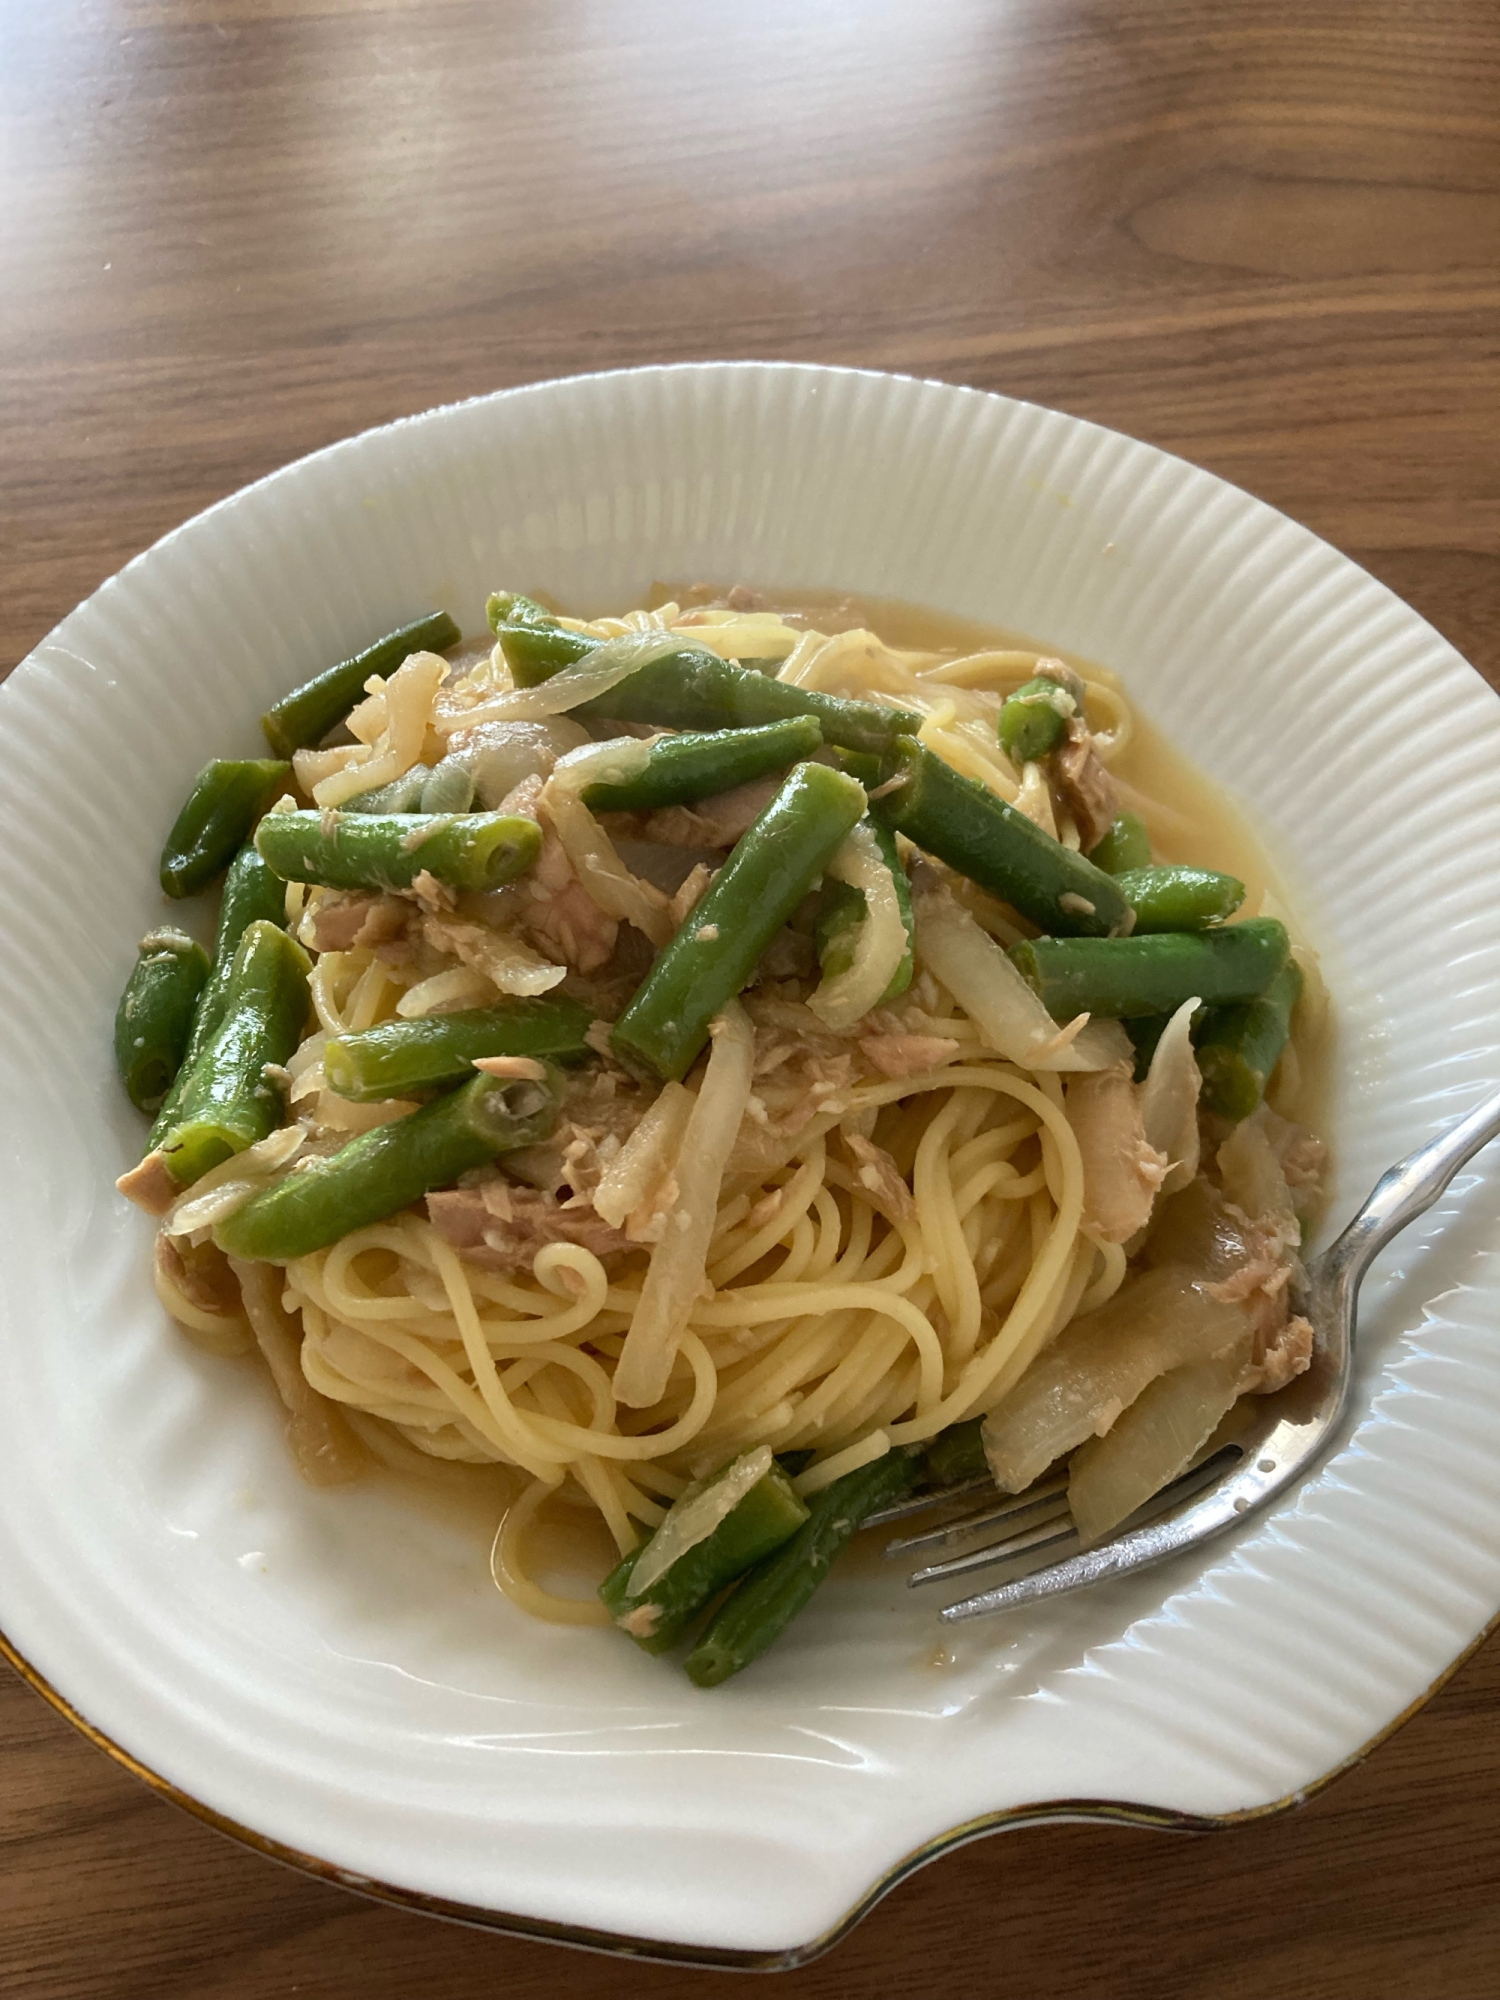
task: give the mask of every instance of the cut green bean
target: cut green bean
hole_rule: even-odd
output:
[[[877,790],[882,778],[882,758],[874,752],[840,750],[835,753],[838,767],[857,780],[869,791]]]
[[[852,885],[826,876],[819,893],[814,934],[820,968],[824,976],[831,978],[848,970],[853,961],[859,929],[866,917],[867,906],[864,894]]]
[[[583,789],[583,803],[592,811],[634,812],[696,802],[813,756],[823,740],[817,718],[801,714],[761,727],[727,731],[685,732],[661,736],[649,745],[649,761],[637,776],[619,783],[596,783]]]
[[[118,1004],[114,1026],[114,1050],[119,1073],[132,1102],[143,1112],[156,1113],[164,1101],[180,1069],[191,1036],[196,1003],[210,971],[208,956],[201,945],[177,930],[160,928],[140,940],[137,962]]]
[[[279,756],[290,758],[296,749],[319,743],[361,701],[367,681],[374,675],[390,676],[412,652],[444,652],[458,643],[462,635],[458,626],[446,612],[435,612],[402,627],[282,697],[261,718],[267,740]]]
[[[497,635],[504,624],[531,625],[558,630],[556,619],[537,602],[520,594],[503,591],[492,593],[487,600],[486,609],[487,623]]]
[[[1002,706],[998,726],[999,744],[1017,767],[1027,762],[1040,760],[1057,748],[1067,734],[1068,720],[1075,707],[1071,697],[1058,682],[1042,677],[1027,682],[1008,696]]]
[[[236,952],[244,932],[253,921],[267,921],[280,926],[284,923],[286,886],[263,861],[253,844],[247,844],[231,863],[223,887],[211,967],[196,1004],[189,1040],[174,1082],[158,1112],[146,1148],[152,1150],[173,1121],[180,1096],[199,1054],[214,1034],[223,1015],[231,983]]]
[[[311,1253],[358,1229],[372,1225],[501,1154],[541,1141],[556,1122],[558,1095],[555,1084],[478,1076],[466,1085],[401,1118],[355,1137],[333,1155],[311,1160],[247,1202],[218,1226],[218,1243],[229,1255],[243,1259],[285,1261]]]
[[[762,1654],[811,1598],[833,1562],[868,1515],[907,1496],[921,1472],[922,1459],[897,1448],[831,1484],[813,1500],[809,1518],[791,1539],[751,1569],[716,1613],[685,1662],[688,1675],[699,1687],[718,1686]]]
[[[1089,853],[1088,859],[1103,872],[1113,876],[1151,866],[1152,849],[1144,823],[1136,813],[1126,811],[1117,816],[1103,837]]]
[[[1042,930],[1058,935],[1111,936],[1130,927],[1131,908],[1115,882],[1079,854],[1063,846],[977,781],[962,775],[912,737],[902,736],[885,767],[887,781],[900,781],[873,807],[876,815],[921,847],[1012,906]]]
[[[834,877],[824,877],[815,924],[815,941],[823,977],[830,980],[847,972],[853,963],[861,927],[866,920],[867,906],[863,891]],[[898,851],[894,834],[883,821],[872,817],[866,819],[891,878],[907,939],[906,951],[879,1003],[887,1004],[909,988],[914,970],[915,923],[909,880]]]
[[[952,1426],[938,1434],[926,1448],[925,1463],[927,1477],[934,1486],[949,1486],[986,1472],[988,1468],[982,1440],[983,1418],[975,1418]]]
[[[364,1031],[333,1037],[324,1048],[324,1074],[329,1087],[342,1096],[360,1103],[421,1096],[470,1076],[475,1059],[493,1056],[549,1057],[564,1061],[580,1061],[589,1053],[585,1035],[594,1017],[589,1009],[566,997],[512,998],[487,1007],[388,1021]]]
[[[1202,930],[1224,922],[1240,908],[1246,892],[1244,883],[1229,875],[1190,867],[1161,865],[1119,872],[1114,878],[1136,912],[1133,935]]]
[[[921,718],[905,710],[833,696],[771,678],[684,642],[681,649],[646,664],[603,694],[570,711],[579,721],[614,719],[691,731],[739,730],[771,724],[795,716],[813,716],[826,743],[852,750],[882,754],[900,733],[918,729]],[[563,630],[504,624],[498,633],[517,686],[535,686],[598,648],[602,641]]]
[[[605,642],[593,636],[568,630],[544,615],[540,617],[525,616],[491,623],[517,685],[534,685],[551,677],[555,673],[585,658]]]
[[[680,1080],[708,1039],[710,1019],[743,988],[763,950],[802,900],[866,807],[866,793],[854,780],[826,765],[804,762],[794,767],[776,795],[738,842],[717,877],[661,953],[614,1028],[611,1045],[628,1067],[663,1080]]]
[[[158,1150],[175,1183],[188,1186],[224,1159],[267,1136],[281,1120],[282,1092],[266,1071],[284,1066],[301,1040],[309,1007],[307,978],[311,963],[302,948],[273,922],[251,922],[239,940],[220,1022],[188,1072],[170,1127],[160,1138]]]
[[[1289,1037],[1292,1015],[1303,988],[1303,975],[1295,960],[1290,959],[1260,997],[1235,1004],[1210,1008],[1195,1039],[1197,1060],[1203,1082],[1201,1102],[1203,1107],[1236,1122],[1250,1115],[1257,1107]]]
[[[599,1595],[615,1623],[646,1651],[658,1655],[674,1645],[703,1607],[756,1563],[787,1541],[809,1519],[809,1508],[797,1494],[784,1470],[773,1461],[769,1469],[702,1540],[695,1542],[637,1596],[631,1590],[631,1577],[646,1553],[685,1503],[698,1501],[706,1490],[733,1470],[727,1466],[714,1480],[690,1487],[669,1512],[660,1529],[623,1559],[600,1586]]]
[[[1288,959],[1289,939],[1284,925],[1273,919],[1257,919],[1202,933],[1165,933],[1137,938],[1039,938],[1012,946],[1009,956],[1042,999],[1054,1019],[1066,1023],[1082,1011],[1109,1019],[1171,1014],[1191,996],[1210,1004],[1257,998],[1269,988]]]
[[[168,836],[160,861],[160,882],[165,894],[179,899],[197,893],[226,868],[250,834],[258,817],[286,785],[292,771],[289,762],[269,760],[212,761],[202,769]]]
[[[455,815],[298,812],[267,814],[257,831],[256,845],[264,860],[284,879],[347,889],[395,890],[409,888],[421,873],[461,890],[486,891],[502,886],[529,868],[541,850],[541,832],[536,820],[493,813]]]

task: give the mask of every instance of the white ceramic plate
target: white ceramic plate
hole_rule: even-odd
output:
[[[480,630],[485,593],[502,580],[585,608],[623,603],[658,575],[873,591],[1000,623],[1111,664],[1182,748],[1247,802],[1302,889],[1301,922],[1324,947],[1344,1030],[1332,1119],[1342,1216],[1386,1165],[1500,1082],[1500,703],[1436,633],[1353,564],[1265,505],[1150,447],[1050,411],[941,385],[796,366],[712,365],[566,380],[437,411],[331,448],[252,487],[168,536],[69,617],[0,692],[0,1105],[0,1368],[0,1623],[31,1675],[160,1785],[248,1839],[358,1885],[512,1926],[739,1963],[795,1963],[914,1862],[985,1826],[1099,1810],[1182,1823],[1245,1815],[1302,1794],[1366,1747],[1440,1678],[1500,1608],[1500,1161],[1468,1171],[1368,1287],[1355,1423],[1314,1481],[1198,1558],[1003,1621],[962,1628],[953,1667],[933,1669],[934,1614],[892,1574],[837,1577],[777,1650],[737,1683],[707,1695],[608,1634],[534,1625],[493,1593],[473,1531],[376,1486],[326,1494],[298,1484],[262,1377],[192,1351],[155,1306],[147,1274],[150,1226],[112,1192],[140,1137],[110,1069],[109,1020],[137,938],[160,914],[154,863],[170,815],[205,757],[255,753],[257,715],[273,695],[435,603]]]

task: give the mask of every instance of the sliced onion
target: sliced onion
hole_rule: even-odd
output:
[[[666,1175],[677,1156],[695,1100],[692,1092],[679,1082],[669,1082],[649,1106],[602,1177],[594,1195],[594,1210],[615,1228],[622,1228],[631,1214]]]
[[[1247,1324],[1243,1307],[1211,1298],[1188,1268],[1166,1267],[1129,1280],[1104,1306],[1070,1324],[1035,1360],[1000,1406],[986,1417],[983,1428],[984,1447],[991,1470],[1003,1491],[1020,1492],[1057,1458],[1093,1434],[1103,1434],[1155,1378],[1167,1370],[1210,1357],[1246,1336]]]
[[[606,642],[579,661],[532,687],[515,689],[493,697],[472,709],[442,717],[437,726],[444,735],[491,720],[528,720],[565,714],[586,702],[598,698],[646,666],[689,649],[682,637],[657,630],[626,634]]]
[[[660,950],[670,940],[674,929],[666,894],[629,872],[603,828],[584,804],[570,781],[559,782],[561,764],[543,789],[538,808],[555,833],[586,892],[598,908],[611,918],[630,922]],[[593,775],[579,782],[595,783]],[[645,743],[635,743],[636,749],[645,750]],[[579,758],[588,757],[588,752],[577,752]],[[624,759],[617,759],[617,768],[623,767]],[[598,747],[614,750],[615,744]]]
[[[396,1015],[402,1019],[420,1019],[435,1013],[483,1005],[490,999],[491,979],[470,966],[459,966],[441,972],[408,987],[396,1002]],[[548,968],[558,975],[549,982],[556,985],[565,975],[565,968]]]
[[[967,1012],[992,1050],[1022,1067],[1071,1073],[1109,1068],[1129,1053],[1128,1039],[1118,1023],[1089,1022],[1066,1042],[1041,1000],[1000,947],[944,887],[921,891],[915,902],[918,953],[927,967]]]
[[[1217,1152],[1216,1160],[1225,1195],[1247,1215],[1274,1228],[1282,1240],[1294,1246],[1300,1241],[1294,1206],[1282,1164],[1269,1140],[1262,1111],[1240,1122]]]
[[[904,956],[908,941],[894,882],[871,828],[861,824],[853,829],[834,856],[826,872],[862,892],[866,915],[858,926],[853,959],[846,971],[823,980],[807,1005],[830,1032],[842,1033],[881,1001]]]
[[[1158,1193],[1164,1197],[1187,1185],[1197,1172],[1200,1148],[1197,1109],[1201,1080],[1190,1037],[1192,1016],[1201,1002],[1195,997],[1186,1001],[1174,1014],[1159,1039],[1141,1090],[1140,1107],[1147,1142],[1171,1163]]]
[[[755,1031],[742,1006],[735,1000],[714,1018],[712,1052],[680,1147],[679,1193],[662,1240],[655,1248],[613,1379],[615,1399],[628,1407],[647,1408],[661,1400],[693,1308],[706,1283],[706,1260],[725,1168],[748,1104],[753,1074]]]
[[[690,1487],[670,1508],[632,1572],[627,1593],[635,1599],[643,1595],[683,1556],[707,1538],[771,1468],[774,1459],[769,1445],[761,1445],[735,1459],[725,1471],[701,1486]]]
[[[184,1237],[210,1227],[237,1210],[293,1160],[304,1144],[308,1133],[299,1122],[282,1127],[228,1159],[199,1178],[163,1217],[162,1228],[167,1235]]]
[[[648,740],[628,736],[582,745],[559,758],[551,775],[554,788],[580,798],[585,789],[595,784],[620,784],[633,780],[645,770],[650,760],[651,745]]]
[[[450,738],[450,750],[439,769],[454,761],[471,771],[478,797],[486,809],[496,810],[518,785],[530,777],[546,778],[564,754],[589,744],[585,727],[562,716],[539,721],[498,721],[465,727]]]
[[[1105,1436],[1088,1441],[1076,1453],[1071,1463],[1068,1494],[1070,1510],[1081,1542],[1086,1546],[1100,1540],[1187,1468],[1236,1399],[1249,1351],[1249,1331],[1214,1357],[1170,1370],[1148,1386]]]

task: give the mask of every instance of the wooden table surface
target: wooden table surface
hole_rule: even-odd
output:
[[[1500,681],[1500,10],[1485,0],[693,0],[0,0],[0,306],[5,386],[3,664],[8,667],[116,567],[189,514],[289,459],[399,414],[515,383],[598,367],[702,357],[791,357],[917,372],[1033,398],[1145,437],[1248,487],[1357,557]],[[1500,1989],[1500,1651],[1489,1647],[1367,1764],[1296,1815],[1208,1839],[1072,1825],[1013,1834],[960,1850],[897,1891],[830,1957],[780,1982],[787,1996],[1014,1996],[1014,2000],[1490,2000]],[[4,1990],[17,2000],[409,1997],[706,1995],[730,1975],[643,1968],[458,1928],[367,1903],[244,1851],[150,1796],[10,1675],[3,1686]]]

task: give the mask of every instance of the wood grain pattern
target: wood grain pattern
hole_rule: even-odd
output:
[[[1389,581],[1500,685],[1500,17],[1487,0],[867,0],[635,0],[0,0],[0,363],[4,384],[2,665],[9,666],[100,581],[182,518],[296,455],[403,412],[543,376],[663,359],[774,355],[910,370],[1039,399],[1177,450],[1285,508]],[[1500,1776],[1500,1657],[1489,1647],[1394,1741],[1301,1814],[1212,1839],[1182,1839],[1080,1826],[1017,1833],[956,1853],[899,1890],[835,1953],[777,1988],[795,1995],[1079,2000],[1486,2000],[1500,1988],[1500,1838],[1490,1803]],[[514,1995],[708,1992],[715,1975],[642,1969],[443,1926],[361,1902],[242,1851],[153,1799],[12,1679],[3,1689],[4,1991],[31,2000]]]

